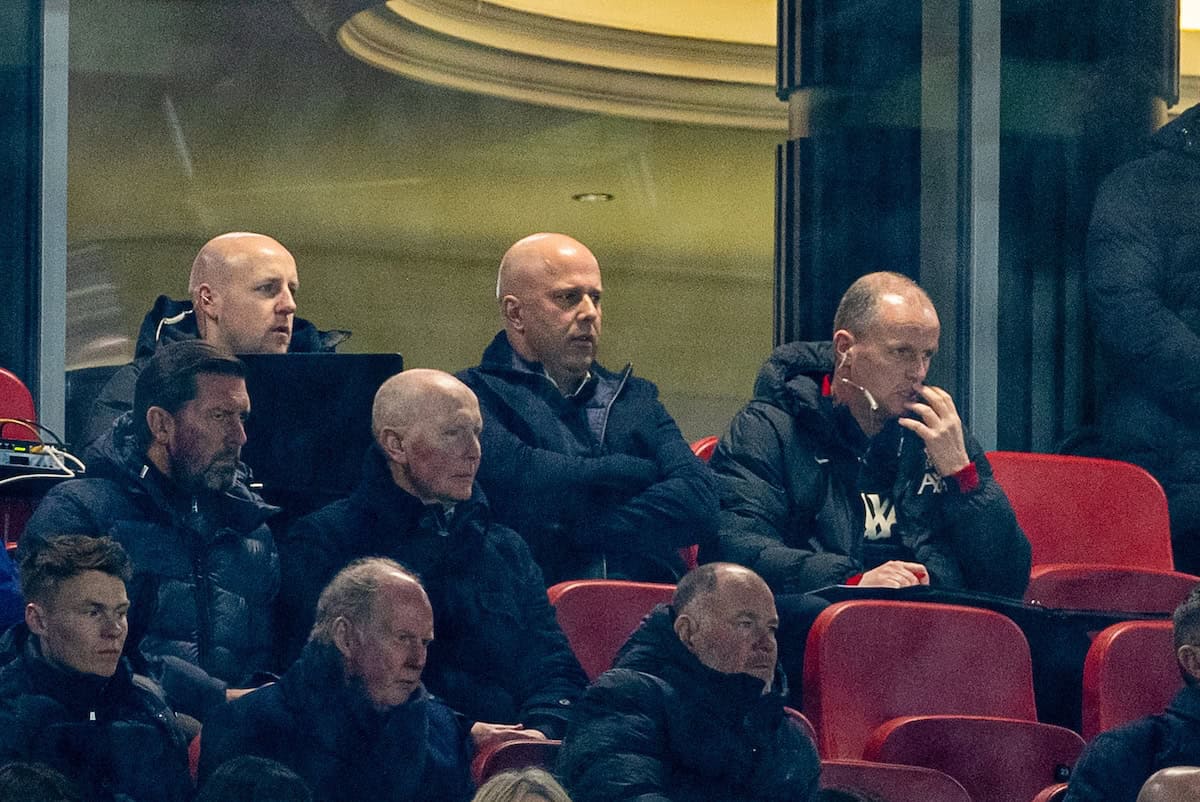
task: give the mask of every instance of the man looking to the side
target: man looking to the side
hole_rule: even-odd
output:
[[[479,479],[500,520],[524,536],[549,583],[588,576],[673,582],[685,570],[677,549],[712,538],[717,507],[710,475],[693,454],[649,381],[632,376],[632,365],[615,374],[596,362],[601,333],[603,288],[597,258],[581,243],[562,234],[540,233],[521,239],[503,256],[496,289],[505,328],[486,349],[480,365],[459,375],[476,393],[485,419]]]
[[[202,781],[229,759],[248,754],[279,761],[301,776],[321,801],[402,800],[406,802],[465,802],[471,797],[470,740],[464,723],[442,703],[431,696],[420,683],[428,648],[435,638],[433,609],[417,577],[386,558],[368,558],[351,563],[335,576],[319,597],[315,626],[300,658],[279,681],[218,709],[204,727],[199,771]]]
[[[776,629],[779,623],[771,591],[759,576],[743,566],[712,562],[691,571],[678,583],[671,606],[656,607],[624,646],[613,669],[600,676],[584,695],[567,730],[557,766],[575,802],[807,802],[817,799],[819,764],[815,749],[806,732],[784,712],[785,678],[777,667]]]
[[[0,671],[0,764],[18,761],[46,764],[73,781],[86,799],[176,802],[189,798],[192,789],[187,767],[187,742],[157,687],[141,678],[135,679],[128,661],[122,657],[130,605],[125,586],[131,567],[124,550],[111,539],[82,536],[57,536],[46,539],[39,550],[21,561],[22,590],[26,599],[25,620],[13,634],[20,654]]]
[[[86,476],[56,485],[39,504],[20,541],[20,554],[38,550],[47,536],[63,532],[112,537],[125,548],[134,564],[130,592],[134,605],[130,657],[149,657],[152,665],[134,665],[161,683],[173,708],[203,721],[206,710],[258,682],[253,675],[271,669],[273,654],[271,609],[279,584],[278,555],[266,520],[279,510],[263,502],[247,485],[247,472],[238,457],[246,439],[244,424],[250,408],[241,361],[201,340],[186,340],[159,349],[138,376],[133,413],[124,417],[97,446]]]
[[[839,582],[897,588],[923,584],[1021,597],[1029,577],[1031,549],[979,445],[966,434],[950,393],[924,382],[939,345],[940,324],[931,300],[916,283],[901,274],[882,272],[862,276],[846,291],[835,314],[833,342],[785,344],[776,349],[758,374],[754,399],[736,416],[710,461],[723,486],[718,557],[753,567],[778,594],[800,594]]]
[[[433,693],[473,721],[472,733],[481,750],[502,740],[561,737],[574,702],[587,682],[547,601],[543,577],[523,540],[513,531],[493,521],[486,502],[473,480],[479,464],[481,416],[474,394],[458,380],[442,371],[418,369],[391,376],[376,393],[371,420],[376,442],[365,458],[362,480],[350,498],[332,504],[296,522],[280,542],[285,619],[302,624],[311,620],[317,597],[328,578],[353,559],[373,555],[388,556],[419,574],[431,601],[439,636],[431,647],[424,680]]]
[[[209,239],[194,259],[188,282],[189,301],[176,301],[162,294],[142,322],[133,362],[113,375],[93,405],[85,437],[89,443],[105,435],[118,418],[131,408],[137,378],[148,359],[163,345],[183,340],[200,339],[233,354],[258,354],[331,351],[350,334],[343,331],[319,331],[308,321],[295,317],[299,284],[295,259],[285,247],[269,236],[246,232],[231,232]]]

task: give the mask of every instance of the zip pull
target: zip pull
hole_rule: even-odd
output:
[[[198,499],[194,496],[191,501],[191,510],[192,514],[198,514]]]
[[[94,723],[97,719],[96,713],[93,709],[89,714],[89,721]]]

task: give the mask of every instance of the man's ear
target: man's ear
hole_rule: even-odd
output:
[[[689,650],[694,652],[692,643],[696,630],[696,623],[688,614],[681,614],[676,617],[674,624],[674,630],[679,639]]]
[[[207,283],[202,283],[196,288],[193,300],[194,305],[198,311],[207,317],[216,317],[216,305],[211,286]]]
[[[338,617],[334,622],[332,628],[333,642],[335,646],[342,655],[344,659],[349,660],[354,650],[352,641],[354,636],[353,630],[353,626],[349,620],[344,617]]]
[[[30,631],[37,636],[44,636],[47,631],[44,610],[37,603],[29,602],[25,608],[25,621]]]
[[[174,432],[175,423],[172,415],[163,408],[156,406],[152,406],[147,409],[146,416],[147,425],[153,441],[160,444],[169,442]]]
[[[524,326],[523,321],[521,301],[516,296],[510,295],[505,295],[501,300],[501,308],[503,317],[507,324],[511,325],[516,331],[523,331]]]
[[[1188,644],[1183,644],[1177,651],[1177,659],[1182,669],[1195,680],[1200,681],[1200,646]]]
[[[390,462],[402,463],[405,455],[404,442],[402,436],[395,429],[389,428],[385,428],[380,432],[379,442],[380,446],[385,453]]]
[[[840,368],[844,366],[849,358],[850,349],[855,343],[855,338],[853,334],[844,329],[838,329],[833,336],[833,342],[835,353],[835,362],[836,368]]]

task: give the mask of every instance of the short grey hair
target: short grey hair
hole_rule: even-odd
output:
[[[333,627],[338,617],[360,624],[370,621],[374,600],[387,575],[398,573],[412,579],[423,588],[419,576],[392,559],[381,557],[367,557],[355,560],[340,571],[329,583],[322,592],[317,603],[316,619],[310,634],[310,641],[333,644]]]

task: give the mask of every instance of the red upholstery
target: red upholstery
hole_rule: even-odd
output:
[[[702,461],[707,463],[710,459],[716,447],[719,442],[719,438],[715,436],[706,436],[691,443],[691,448],[696,457]]]
[[[1173,569],[1167,501],[1159,483],[1145,470],[1129,463],[1093,458],[1012,452],[991,452],[987,455],[998,481],[1007,494],[1018,520],[1032,544],[1033,564],[1062,563],[1090,563],[1169,570]]]
[[[1115,624],[1101,631],[1094,639],[1086,657],[1083,672],[1082,735],[1089,740],[1099,733],[1145,716],[1162,712],[1176,691],[1183,686],[1173,644],[1173,629],[1171,621],[1128,621]]]
[[[191,778],[194,784],[198,782],[198,770],[201,751],[201,734],[197,733],[192,739],[189,744],[188,751],[188,761]]]
[[[481,784],[494,775],[506,771],[534,766],[552,770],[558,750],[561,745],[561,740],[539,740],[502,742],[477,754],[472,762],[472,771],[476,784]]]
[[[884,724],[873,733],[864,750],[864,758],[875,761],[923,766],[944,772],[958,780],[974,799],[992,802],[1027,802],[1048,784],[1064,781],[1086,745],[1077,733],[1065,728],[1029,720],[967,716],[913,716],[894,719]]]
[[[36,423],[37,418],[32,395],[24,383],[8,369],[0,368],[0,418],[12,418]],[[0,425],[0,437],[15,440],[40,441],[41,437],[37,435],[36,429],[11,423]]]
[[[1056,783],[1043,789],[1033,798],[1032,802],[1061,802],[1065,798],[1068,785],[1067,783]]]
[[[648,613],[659,603],[669,603],[674,593],[674,585],[614,580],[571,580],[554,585],[547,590],[550,602],[556,609],[558,622],[589,679],[593,680],[610,667],[620,648]]]
[[[1050,564],[1034,566],[1025,596],[1025,600],[1056,608],[1152,613],[1171,613],[1200,582],[1200,577],[1168,570],[1101,565],[1069,564]]]
[[[831,605],[818,616],[809,633],[805,655],[803,689],[805,712],[817,728],[819,752],[824,758],[859,758],[871,732],[888,720],[905,715],[944,714],[983,715],[1035,720],[1036,716],[1029,645],[1015,622],[995,612],[953,605],[872,600],[852,600]]]
[[[922,767],[884,764],[855,760],[824,760],[821,764],[821,788],[850,789],[865,793],[882,802],[971,802],[971,798],[967,792],[956,780],[942,772]]]

